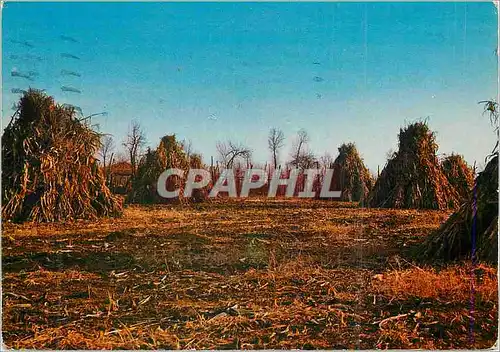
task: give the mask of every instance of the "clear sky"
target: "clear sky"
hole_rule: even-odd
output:
[[[461,3],[7,3],[3,9],[2,24],[3,123],[9,122],[13,103],[20,97],[11,89],[32,87],[44,89],[58,101],[80,106],[85,114],[107,111],[108,115],[94,118],[101,131],[113,134],[118,144],[123,140],[132,119],[139,119],[146,132],[149,145],[156,146],[162,135],[176,133],[179,139],[192,139],[194,150],[202,153],[207,163],[215,152],[216,141],[231,139],[245,143],[253,149],[255,160],[262,163],[271,158],[267,149],[267,134],[271,126],[282,128],[288,140],[281,157],[288,157],[293,139],[298,129],[305,128],[311,136],[310,148],[320,156],[327,150],[335,157],[341,142],[355,141],[369,168],[374,172],[385,164],[387,151],[396,149],[398,129],[406,123],[427,117],[431,128],[436,131],[441,153],[457,152],[464,155],[469,163],[481,163],[494,145],[495,137],[478,101],[497,98],[497,11],[492,3]],[[61,86],[77,88],[81,93],[62,91]]]

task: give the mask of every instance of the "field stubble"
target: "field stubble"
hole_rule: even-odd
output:
[[[80,221],[71,223],[3,225],[2,243],[3,295],[3,341],[10,348],[147,349],[236,349],[299,348],[303,349],[442,348],[489,348],[496,342],[498,315],[497,268],[481,264],[474,268],[466,261],[445,265],[419,262],[412,254],[415,247],[450,214],[442,211],[360,209],[346,203],[305,200],[275,200],[249,199],[245,201],[227,200],[204,204],[168,206],[128,206],[123,218],[94,222]]]

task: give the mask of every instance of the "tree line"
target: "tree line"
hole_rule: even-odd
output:
[[[283,151],[286,139],[284,131],[277,127],[271,127],[268,133],[267,145],[271,160],[265,162],[265,168],[274,169],[285,167],[293,167],[303,170],[313,168],[331,168],[334,161],[332,155],[326,152],[320,157],[316,156],[310,148],[310,137],[306,129],[299,129],[294,138],[288,158],[283,158]],[[98,158],[104,171],[107,180],[110,180],[112,165],[118,162],[126,162],[130,164],[131,174],[132,179],[136,177],[138,165],[141,159],[146,153],[147,138],[143,127],[137,120],[133,120],[130,124],[126,135],[119,145],[123,147],[119,151],[113,136],[109,134],[103,135],[100,148],[98,154]],[[234,140],[218,140],[216,144],[216,159],[211,157],[210,166],[231,169],[237,167],[255,167],[253,157],[253,151],[249,146]],[[193,151],[193,142],[189,140],[183,140],[178,142],[189,161],[193,156],[202,159],[202,155]]]

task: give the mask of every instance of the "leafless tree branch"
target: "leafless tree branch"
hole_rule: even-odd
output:
[[[132,121],[129,131],[123,143],[123,145],[127,151],[131,165],[132,169],[133,176],[134,178],[136,173],[137,167],[137,162],[142,148],[146,143],[146,139],[145,134],[140,124],[136,121]]]
[[[111,135],[103,135],[101,141],[101,146],[98,152],[99,157],[102,163],[103,168],[104,172],[105,178],[108,182],[109,176],[109,166],[113,163],[113,159],[115,147],[115,143]]]
[[[235,161],[239,158],[244,158],[247,162],[250,160],[252,152],[251,149],[238,143],[230,141],[226,142],[222,142],[218,141],[216,145],[216,148],[219,155],[220,160],[227,170],[233,167]]]
[[[277,162],[279,151],[284,145],[284,141],[285,139],[283,131],[277,128],[272,127],[269,133],[268,140],[268,147],[272,154],[274,167],[276,170],[277,166]]]
[[[290,164],[301,169],[305,169],[313,167],[317,162],[315,157],[312,152],[307,150],[307,145],[310,140],[308,133],[303,129],[298,131],[296,139],[294,145],[294,149],[292,153],[292,160]]]

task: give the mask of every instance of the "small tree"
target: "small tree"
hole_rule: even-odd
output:
[[[277,166],[277,160],[279,152],[279,151],[284,145],[284,141],[285,139],[283,131],[277,128],[272,127],[269,133],[268,141],[268,145],[269,149],[272,154],[274,167],[276,170]]]
[[[129,159],[132,169],[132,178],[135,178],[137,171],[137,165],[140,154],[141,149],[146,143],[146,139],[145,134],[140,124],[136,121],[132,121],[127,135],[123,144],[127,151]]]
[[[182,149],[183,149],[185,153],[187,158],[190,159],[190,158],[193,153],[193,151],[192,140],[188,139],[187,140],[183,140],[181,143]]]
[[[308,144],[310,140],[308,133],[303,129],[298,131],[296,139],[294,145],[294,149],[292,153],[292,159],[290,164],[301,169],[307,169],[312,167],[318,163],[314,155],[311,151],[307,150]]]
[[[233,167],[234,163],[238,158],[242,158],[248,162],[250,160],[252,152],[251,149],[239,143],[230,141],[226,142],[217,142],[216,148],[221,162],[227,170]]]
[[[329,153],[327,152],[326,151],[324,155],[320,157],[320,164],[323,168],[328,169],[329,169],[333,168],[334,160],[333,156]]]
[[[106,181],[109,186],[109,168],[113,163],[114,152],[115,148],[115,144],[112,136],[108,135],[103,135],[101,139],[101,146],[99,149],[98,154],[101,160]]]
[[[304,147],[306,147],[307,143],[309,143],[310,139],[308,133],[304,129],[300,129],[297,134],[296,144],[295,151],[295,160],[298,160]]]

